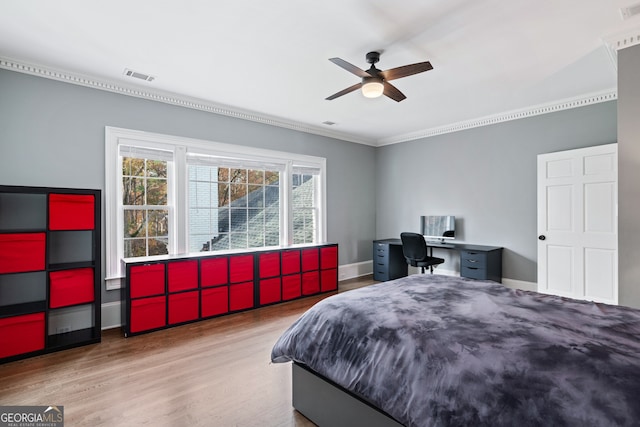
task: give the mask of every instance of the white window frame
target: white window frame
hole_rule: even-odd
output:
[[[326,213],[326,158],[202,140],[107,126],[105,132],[105,224],[106,290],[120,289],[123,273],[121,269],[121,260],[124,250],[122,205],[121,160],[119,154],[119,145],[146,147],[171,151],[173,155],[172,179],[168,181],[168,190],[170,210],[169,241],[169,255],[186,254],[188,246],[188,187],[187,154],[211,155],[218,157],[234,159],[244,159],[250,162],[276,163],[283,167],[280,185],[280,225],[281,229],[280,240],[281,246],[289,246],[293,243],[292,196],[292,176],[294,169],[307,168],[320,170],[319,186],[316,196],[318,200],[319,217],[316,238],[317,243],[327,242]]]

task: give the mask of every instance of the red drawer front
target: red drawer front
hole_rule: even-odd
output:
[[[85,303],[94,301],[94,294],[95,284],[93,267],[51,272],[49,276],[50,278],[50,297],[49,304],[50,308],[56,308]]]
[[[176,261],[168,263],[168,288],[169,292],[175,292],[184,290],[195,289],[198,287],[198,263],[196,259],[191,261]]]
[[[203,289],[201,292],[201,307],[202,317],[209,317],[229,312],[229,293],[228,286],[220,286],[215,288]]]
[[[276,278],[266,279],[260,280],[260,297],[259,297],[261,305],[268,304],[281,301],[281,281],[280,276]]]
[[[306,249],[302,250],[302,271],[311,271],[319,269],[319,252],[317,248],[312,248],[310,249]]]
[[[131,301],[130,326],[130,333],[138,332],[160,328],[166,326],[166,296],[156,296],[158,297],[144,298]]]
[[[169,295],[168,320],[169,325],[198,319],[199,315],[199,291],[191,291]]]
[[[331,246],[329,247],[324,247],[320,249],[321,269],[337,268],[338,264],[338,246]]]
[[[280,274],[280,252],[270,252],[268,253],[261,253],[259,256],[259,278],[265,278],[279,276]]]
[[[45,317],[44,313],[35,313],[31,314],[9,317],[0,319],[0,358],[23,354],[44,349],[45,345]]]
[[[295,275],[283,276],[282,279],[282,300],[289,300],[297,298],[301,296],[301,274],[293,274]]]
[[[253,270],[253,266],[254,260],[253,255],[243,255],[239,256],[233,256],[229,257],[230,269],[230,283],[238,283],[245,282],[253,280],[254,274]]]
[[[204,287],[227,284],[228,282],[228,257],[221,257],[219,258],[204,259],[200,261],[200,271],[201,281],[200,286]]]
[[[288,251],[283,251],[281,255],[282,259],[282,274],[285,275],[292,274],[300,272],[300,250],[286,250]]]
[[[49,230],[91,230],[95,228],[95,199],[93,195],[57,194],[49,194]]]
[[[302,278],[302,291],[303,295],[309,295],[316,294],[320,292],[320,277],[318,271],[303,273]]]
[[[337,290],[338,286],[337,273],[337,269],[330,269],[326,270],[321,270],[321,292],[332,291]]]
[[[165,293],[165,265],[161,263],[157,264],[134,266],[130,267],[130,277],[129,281],[130,291],[130,297],[135,298],[163,294]]]
[[[22,272],[44,270],[45,266],[45,233],[12,233],[10,234],[0,234],[0,273]]]
[[[230,310],[233,311],[241,310],[251,308],[254,306],[254,295],[253,282],[248,282],[244,283],[233,284],[229,286],[230,290],[229,289],[230,294],[229,301]]]

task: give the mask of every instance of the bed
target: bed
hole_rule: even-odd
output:
[[[427,274],[411,276],[331,296],[313,306],[282,334],[273,347],[271,358],[274,363],[293,362],[293,406],[319,425],[491,426],[574,425],[579,426],[640,425],[640,310],[581,301],[506,288],[498,283]],[[352,411],[360,411],[371,413],[371,421],[359,412],[353,420],[344,421]]]

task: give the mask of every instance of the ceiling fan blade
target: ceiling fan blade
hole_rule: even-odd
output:
[[[383,94],[388,97],[398,102],[402,101],[403,100],[407,97],[394,86],[386,81],[383,82],[384,86],[384,89]]]
[[[404,77],[423,72],[433,69],[433,67],[429,61],[394,68],[380,72],[380,74],[384,79],[388,81]]]
[[[328,100],[332,100],[338,97],[342,96],[358,89],[361,87],[361,83],[357,83],[349,87],[330,96],[324,99]]]
[[[350,63],[339,58],[330,58],[329,60],[335,64],[357,76],[361,77],[370,77],[370,74],[356,66]]]

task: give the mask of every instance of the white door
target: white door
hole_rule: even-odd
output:
[[[538,155],[538,292],[613,304],[618,304],[617,208],[617,144],[610,144],[595,147]]]

